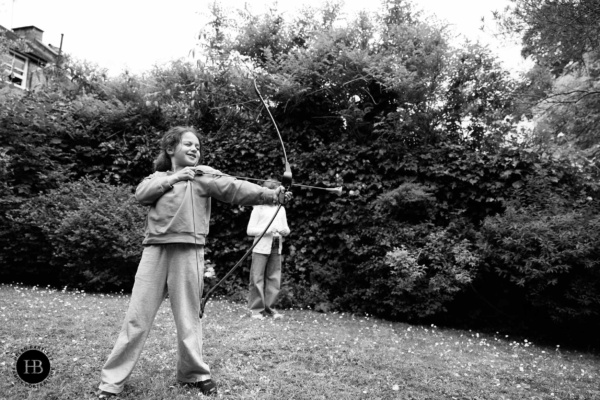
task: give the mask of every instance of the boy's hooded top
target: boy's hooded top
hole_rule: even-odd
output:
[[[290,229],[287,222],[286,210],[282,206],[272,223],[269,230],[255,246],[253,252],[267,255],[271,253],[273,241],[274,237],[285,236],[289,235]],[[272,205],[260,205],[254,207],[250,217],[247,229],[247,235],[255,237],[254,241],[258,241],[258,236],[264,231],[277,209],[277,207]],[[279,240],[278,254],[282,254],[282,240]],[[272,232],[276,229],[279,233],[275,234]]]
[[[175,243],[184,243],[204,245],[208,233],[211,208],[211,197],[223,202],[246,206],[275,203],[277,199],[276,191],[228,176],[196,175],[193,181],[180,181],[171,186],[168,181],[172,171],[154,173],[143,180],[136,189],[136,198],[141,204],[150,206],[148,213],[143,245]],[[205,166],[199,166],[197,171],[208,173],[222,175],[218,170]]]

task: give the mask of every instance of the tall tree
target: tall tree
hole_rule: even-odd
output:
[[[497,19],[507,32],[514,33],[521,37],[523,46],[522,54],[526,57],[532,56],[539,65],[547,66],[557,75],[561,74],[569,63],[586,63],[586,55],[597,50],[600,46],[600,3],[596,0],[511,0],[513,5],[508,7],[503,14],[496,13]]]
[[[533,135],[533,141],[560,154],[565,154],[582,162],[590,161],[595,162],[600,139],[597,128],[600,123],[600,29],[600,3],[596,0],[511,0],[513,5],[495,16],[506,33],[519,35],[523,46],[522,54],[533,59],[536,63],[535,68],[527,74],[521,89],[524,101],[529,108],[525,113],[531,115],[536,123]],[[580,150],[588,151],[583,154]]]

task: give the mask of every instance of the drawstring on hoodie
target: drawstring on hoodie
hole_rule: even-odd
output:
[[[196,261],[198,280],[199,295],[200,307],[202,302],[202,289],[200,272],[199,265],[198,248],[196,235],[195,222],[194,202],[193,197],[194,199],[193,190],[193,181],[188,181],[188,188],[190,192],[191,203],[192,215],[193,233],[194,241],[194,246]]]

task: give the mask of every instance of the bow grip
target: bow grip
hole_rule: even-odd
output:
[[[286,157],[285,164],[285,171],[282,176],[281,183],[281,184],[286,190],[290,190],[293,182],[292,173],[290,166]]]
[[[291,171],[287,170],[283,173],[283,175],[281,181],[283,187],[287,190],[288,190],[291,188],[293,180]]]

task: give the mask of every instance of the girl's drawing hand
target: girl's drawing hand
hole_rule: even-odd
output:
[[[177,183],[179,181],[188,181],[193,179],[196,174],[196,169],[193,167],[186,167],[172,175],[177,179]]]

